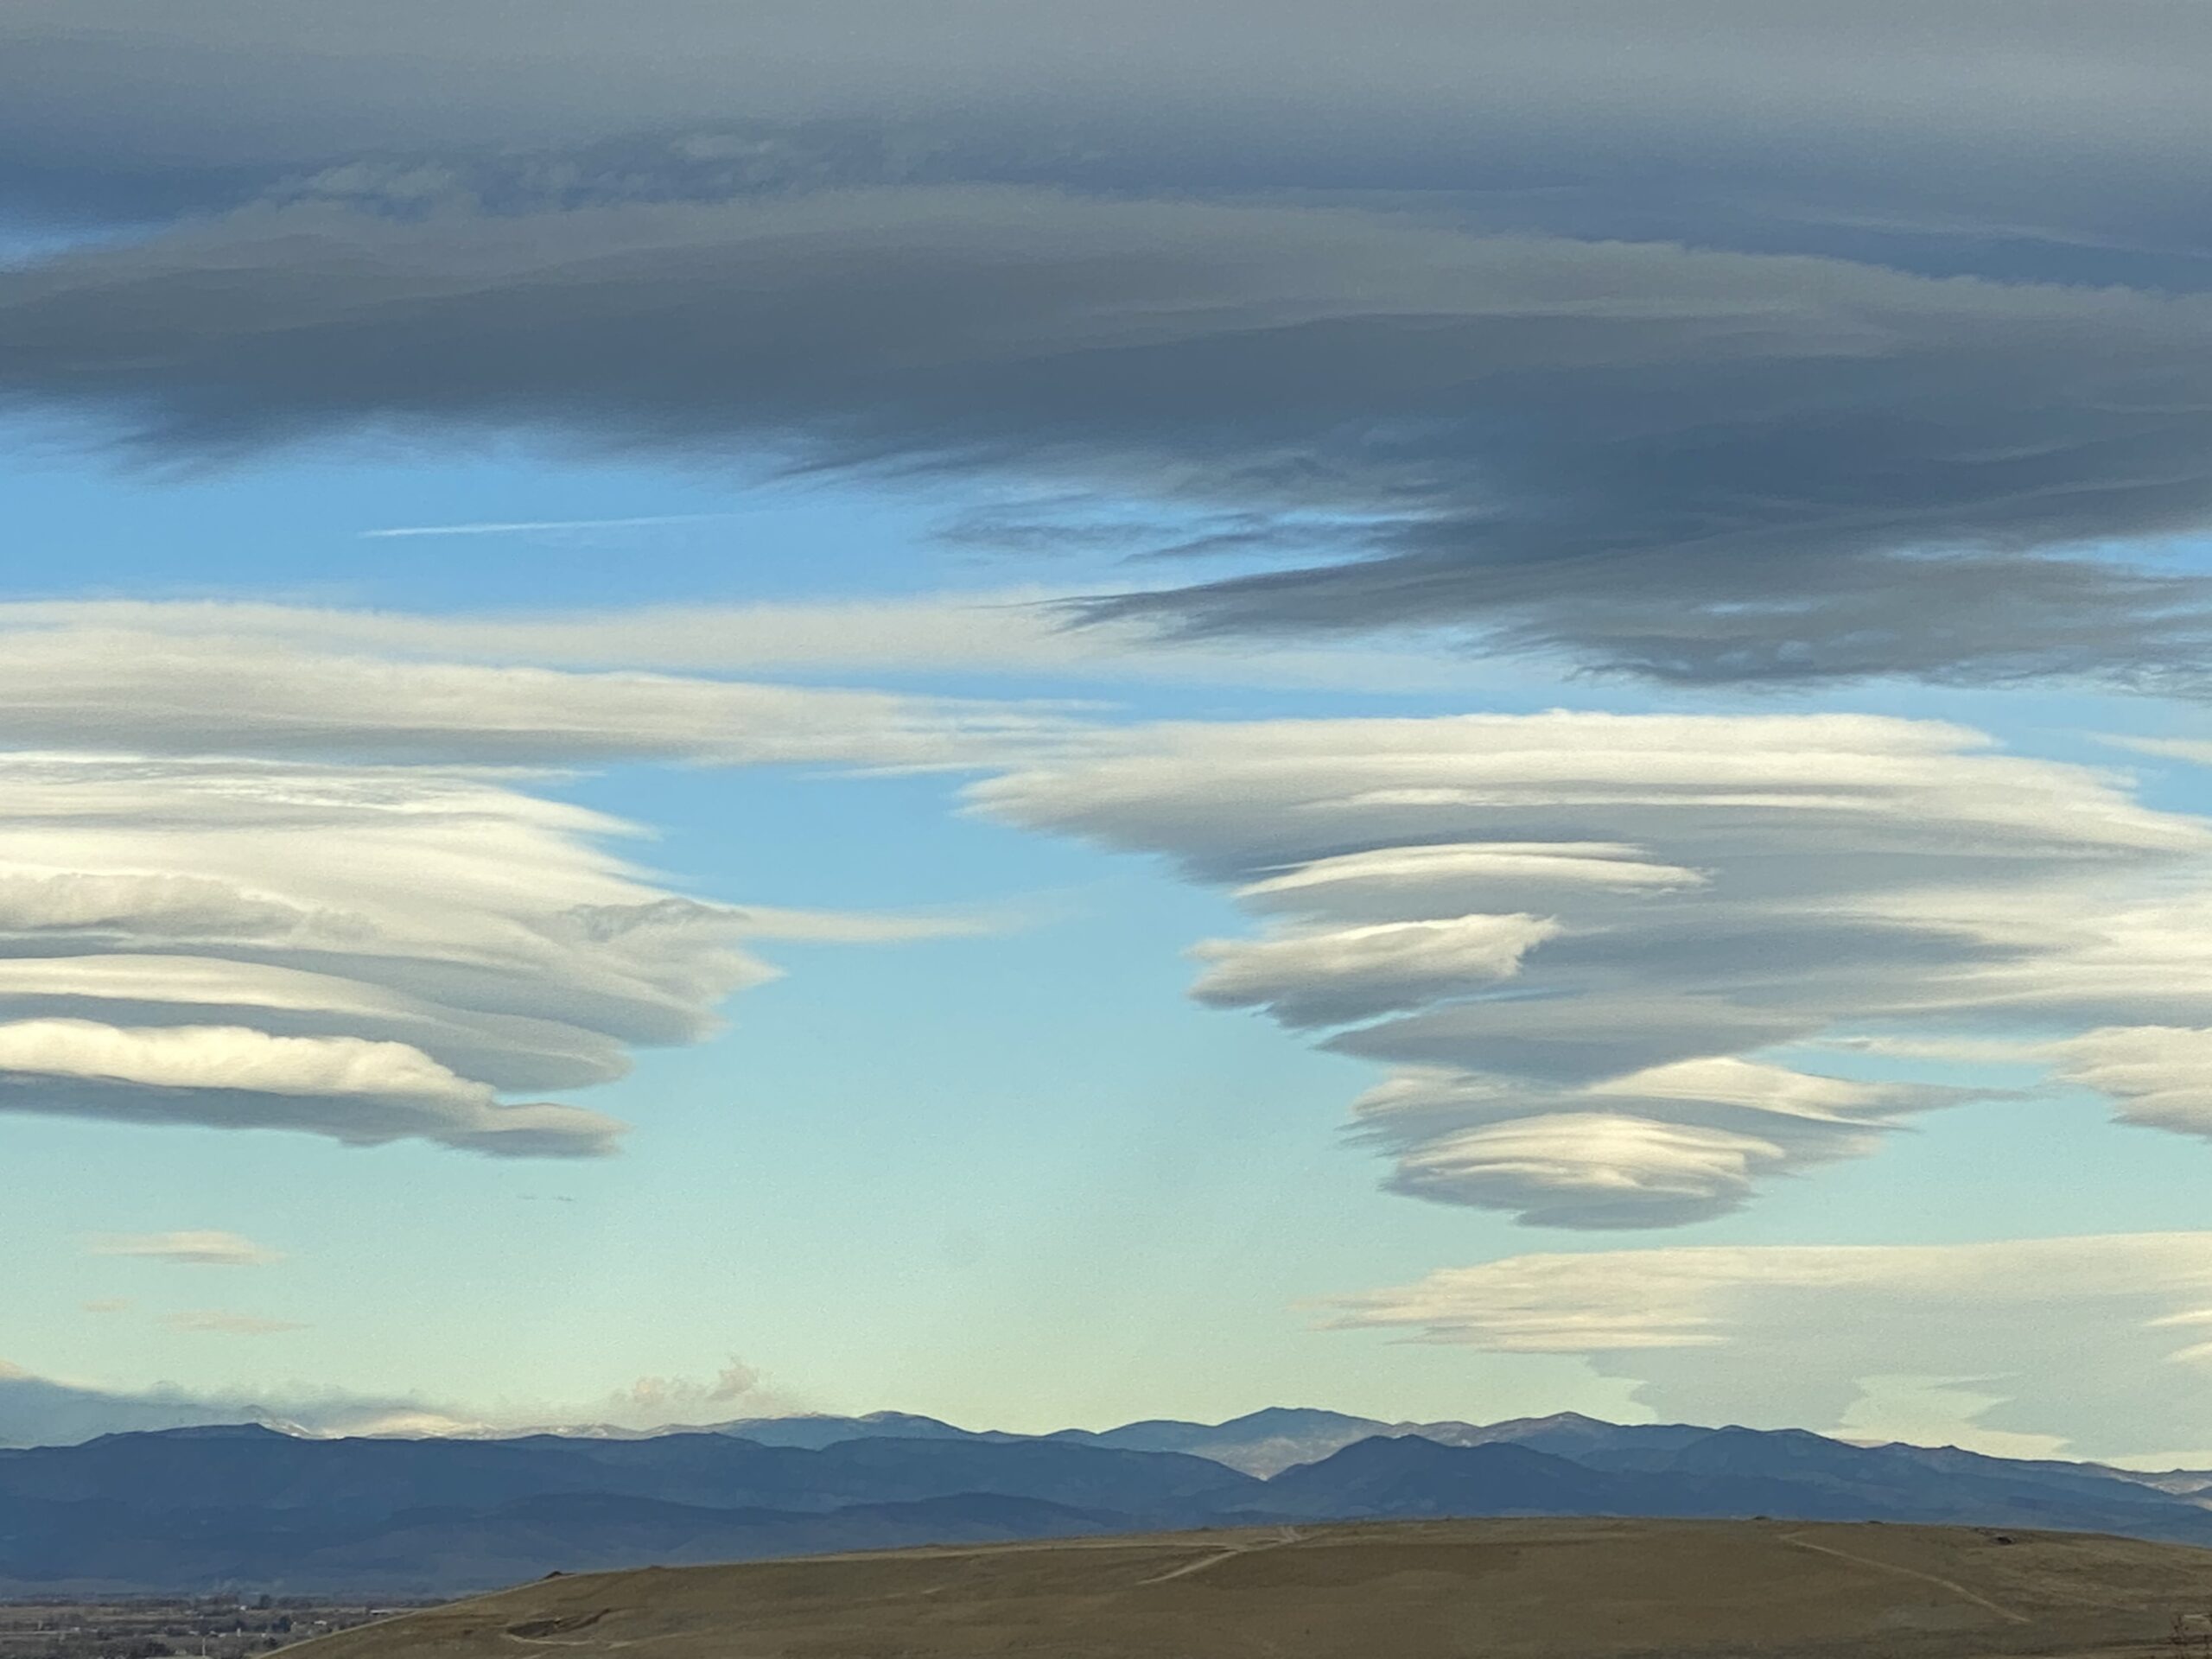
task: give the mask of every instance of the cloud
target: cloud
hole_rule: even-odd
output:
[[[13,7],[0,79],[0,192],[92,232],[0,273],[0,397],[46,419],[86,412],[166,457],[226,455],[334,433],[536,433],[561,443],[707,461],[1012,481],[1023,499],[1103,501],[1149,549],[1242,562],[1102,601],[1085,614],[1246,639],[1440,627],[1472,644],[1684,683],[1792,682],[1892,673],[1984,682],[2057,673],[2202,694],[2209,595],[2200,576],[2112,549],[2204,530],[2212,252],[2194,202],[2212,147],[2195,78],[2212,31],[2194,0],[2139,0],[2101,13],[1982,0],[1822,6],[1745,1],[1385,3],[1358,32],[1321,5],[1096,8],[975,0],[919,13],[871,0],[732,12],[693,0],[652,0],[620,26],[565,0],[522,29],[493,7],[385,7],[372,31],[334,9],[202,4],[154,22],[118,0],[28,0]],[[988,541],[1065,548],[1100,526],[1007,519],[986,500],[956,516]]]
[[[1005,758],[1063,734],[1071,712],[1064,705],[906,696],[817,686],[729,683],[725,675],[817,675],[837,671],[1332,687],[1403,692],[1467,687],[1479,676],[1467,664],[1402,646],[1209,642],[1167,637],[1144,624],[1066,626],[1072,590],[1020,588],[870,598],[544,613],[409,613],[243,601],[0,601],[0,638],[22,656],[23,682],[11,718],[27,729],[82,733],[35,688],[51,672],[111,709],[119,694],[113,685],[206,709],[206,719],[250,714],[228,670],[245,652],[267,665],[299,712],[291,741],[331,742],[360,718],[357,707],[319,727],[308,719],[325,698],[313,683],[327,671],[389,689],[410,664],[440,669],[455,697],[414,700],[415,742],[505,738],[502,753],[543,751],[679,756],[708,762],[779,758],[764,747],[747,749],[750,730],[782,722],[787,731],[780,759],[866,765],[980,764]],[[371,725],[358,741],[398,742],[405,715]],[[537,751],[516,728],[533,707],[543,728]],[[487,715],[473,728],[460,716],[467,705]]]
[[[502,1103],[491,1085],[462,1078],[410,1045],[343,1037],[275,1037],[250,1027],[197,1026],[119,1028],[86,1020],[46,1019],[0,1026],[0,1109],[158,1124],[188,1122],[212,1128],[302,1130],[362,1147],[414,1137],[498,1156],[592,1156],[610,1154],[627,1125],[587,1109],[551,1103]]]
[[[1019,918],[978,913],[875,914],[709,902],[669,891],[612,851],[636,826],[528,792],[542,768],[631,760],[905,768],[977,766],[1064,747],[1080,734],[1071,709],[654,673],[427,658],[407,646],[461,642],[467,629],[421,619],[352,618],[350,649],[331,648],[340,619],[281,607],[63,607],[0,616],[0,1112],[312,1133],[357,1147],[412,1139],[497,1156],[597,1156],[613,1151],[627,1125],[592,1109],[534,1096],[620,1077],[635,1046],[696,1042],[714,1033],[726,997],[774,976],[755,942],[880,944],[999,930]]]
[[[107,1389],[39,1376],[20,1365],[0,1359],[0,1446],[72,1444],[105,1433],[198,1426],[247,1420],[252,1414],[236,1402],[197,1399],[168,1387],[138,1392]]]
[[[283,1261],[286,1255],[232,1232],[205,1230],[145,1234],[105,1234],[93,1236],[89,1242],[90,1251],[96,1255],[143,1258],[187,1265],[244,1267],[270,1265]]]
[[[231,454],[323,432],[529,429],[595,447],[1103,493],[1147,511],[1340,520],[1339,549],[1317,560],[1301,535],[1260,569],[1100,598],[1081,614],[1211,634],[1301,637],[1442,627],[1477,645],[1681,683],[1787,682],[1895,674],[1982,681],[2069,674],[2199,695],[2212,617],[2203,580],[2100,550],[2195,534],[2211,522],[2212,293],[1918,273],[1861,259],[1514,229],[1356,198],[1151,199],[1004,183],[951,182],[732,197],[399,214],[324,201],[259,204],[145,239],[75,250],[0,275],[0,394],[24,409],[90,412],[162,454]]]
[[[2212,1030],[2151,1027],[2101,1028],[2053,1046],[2046,1052],[2063,1079],[2107,1096],[2118,1103],[2118,1116],[2125,1122],[2212,1139]]]
[[[1207,941],[1193,948],[1192,955],[1210,965],[1192,987],[1192,996],[1214,1007],[1264,1007],[1277,1020],[1293,1027],[1332,1026],[1414,1007],[1483,983],[1508,981],[1519,972],[1523,955],[1561,931],[1556,921],[1517,913],[1333,928],[1283,930],[1255,941]]]
[[[698,902],[655,887],[606,848],[627,826],[531,796],[485,764],[661,754],[732,765],[798,759],[1004,768],[976,799],[1013,821],[1172,855],[1265,921],[1256,937],[1200,941],[1199,999],[1254,1008],[1398,1074],[1359,1105],[1358,1135],[1396,1160],[1402,1190],[1570,1225],[1667,1224],[1734,1208],[1768,1179],[1867,1151],[1907,1116],[1960,1097],[1939,1087],[1871,1088],[1826,1115],[1791,1108],[1792,1044],[2044,1043],[2050,1029],[2211,1026],[2203,823],[2136,806],[2113,777],[2003,755],[1959,728],[1846,716],[1686,720],[1581,715],[1109,728],[1058,710],[651,675],[420,660],[401,652],[452,642],[442,623],[259,607],[29,607],[0,615],[22,645],[0,664],[0,724],[48,743],[128,742],[140,756],[30,751],[0,759],[0,1109],[308,1131],[361,1146],[410,1137],[507,1156],[603,1154],[626,1126],[589,1109],[534,1097],[620,1077],[632,1045],[698,1040],[723,997],[771,976],[754,941],[893,942],[1004,925],[982,915],[866,916]],[[563,637],[580,654],[595,647],[589,625],[518,620],[511,646]],[[1759,1087],[1679,1069],[1726,1058],[1767,1067]]]
[[[1850,217],[1862,237],[1965,236],[1967,207],[1999,257],[2025,244],[2139,245],[2199,168],[2206,143],[2191,67],[2212,45],[2202,10],[2183,0],[2140,0],[2087,21],[2073,9],[1955,0],[1940,9],[1878,0],[1854,8],[1694,0],[1657,10],[1626,0],[1569,0],[1543,8],[1488,0],[1448,8],[1382,0],[1362,31],[1313,0],[1179,6],[1138,0],[1109,16],[1074,0],[949,0],[923,14],[880,0],[823,0],[734,12],[704,0],[644,0],[620,22],[575,0],[540,5],[525,29],[499,7],[398,0],[369,23],[334,4],[296,5],[274,20],[245,0],[214,0],[150,18],[125,0],[17,0],[0,86],[0,135],[23,191],[77,184],[94,205],[223,201],[288,173],[300,187],[420,202],[460,184],[503,201],[524,188],[569,200],[619,192],[766,189],[855,177],[1062,176],[1156,190],[1175,185],[1483,190],[1526,212],[1610,212],[1648,223],[1691,202],[1738,234],[1748,207],[1782,201],[1797,221]]]
[[[604,1427],[638,1430],[802,1411],[805,1403],[777,1389],[746,1362],[733,1357],[709,1378],[645,1376],[585,1402],[509,1402],[475,1406],[412,1395],[292,1387],[263,1393],[190,1390],[167,1383],[134,1390],[50,1377],[0,1359],[0,1446],[74,1444],[102,1434],[249,1421],[313,1437],[355,1436],[490,1438],[507,1434]],[[308,1327],[219,1311],[200,1310],[171,1316],[161,1322],[181,1335],[273,1335]],[[104,1306],[86,1311],[123,1312]]]
[[[188,1333],[255,1337],[282,1334],[310,1328],[304,1324],[222,1310],[195,1310],[164,1315],[161,1322],[172,1331]]]
[[[495,776],[454,768],[14,753],[0,762],[0,1110],[314,1133],[359,1146],[410,1137],[499,1155],[584,1155],[610,1151],[624,1125],[583,1107],[508,1098],[512,1091],[577,1088],[621,1075],[631,1045],[695,1041],[711,1032],[720,1000],[772,974],[741,942],[763,926],[741,910],[683,899],[645,881],[605,847],[626,825],[521,792]]]
[[[1396,1156],[1391,1187],[1411,1197],[1518,1211],[1530,1224],[1576,1227],[1657,1226],[1703,1219],[1749,1201],[1760,1180],[1877,1151],[1886,1130],[1910,1113],[1952,1103],[1963,1091],[1924,1086],[1866,1084],[1721,1055],[1648,1067],[1576,1089],[1548,1088],[1446,1070],[1405,1070],[1361,1097],[1354,1109],[1364,1141]]]
[[[595,1408],[598,1420],[622,1427],[645,1428],[677,1425],[702,1425],[743,1417],[786,1414],[800,1408],[791,1397],[773,1388],[756,1368],[734,1357],[709,1380],[645,1375],[606,1397]]]
[[[10,628],[0,671],[0,731],[14,747],[162,754],[348,757],[385,761],[573,766],[633,760],[676,760],[718,765],[806,764],[888,768],[976,766],[1057,742],[1071,725],[1065,709],[639,671],[572,672],[523,664],[435,660],[319,649],[244,629],[225,633],[167,626],[160,607],[136,613],[155,626]]]
[[[1847,1427],[1865,1437],[1915,1434],[2006,1452],[2153,1460],[2212,1447],[2203,1324],[2212,1319],[2212,1233],[2170,1233],[1925,1245],[1701,1247],[1526,1255],[1434,1273],[1411,1285],[1338,1299],[1328,1306],[1332,1326],[1407,1332],[1417,1341],[1462,1344],[1496,1354],[1584,1355],[1603,1376],[1636,1379],[1635,1398],[1662,1420]],[[1913,1417],[1880,1415],[1906,1395]]]
[[[1910,1116],[1973,1096],[1939,1082],[1849,1076],[1854,1050],[1920,1060],[1998,1052],[2107,1095],[2125,1119],[2203,1134],[2212,1116],[2194,1082],[2212,997],[2212,824],[2139,805],[2119,775],[2005,754],[1977,732],[1936,723],[1851,715],[1637,716],[1554,714],[1145,726],[972,786],[976,809],[1014,823],[1171,859],[1190,880],[1224,887],[1263,924],[1256,938],[1203,942],[1194,996],[1216,1006],[1250,1007],[1390,1072],[1356,1104],[1355,1137],[1393,1160],[1392,1187],[1432,1200],[1507,1211],[1532,1224],[1589,1228],[1677,1225],[1736,1210],[1773,1180],[1872,1151]]]
[[[2212,766],[2212,743],[2198,740],[2158,738],[2128,735],[2113,735],[2103,740],[2117,747],[2158,758],[2178,760],[2197,766]]]

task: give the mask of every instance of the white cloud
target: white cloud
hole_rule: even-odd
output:
[[[760,675],[837,671],[990,674],[1273,686],[1329,686],[1392,691],[1474,686],[1496,671],[1424,650],[1363,644],[1220,643],[1177,636],[1142,621],[1075,625],[1068,609],[1078,593],[1028,586],[903,596],[564,612],[435,614],[307,607],[244,601],[27,601],[0,603],[0,638],[38,660],[88,653],[111,664],[148,655],[139,672],[219,688],[199,664],[209,652],[377,662],[392,659],[452,665]],[[881,714],[903,700],[823,689],[815,699],[824,712],[853,715],[849,747],[861,748]],[[1030,731],[1006,706],[905,699],[902,706],[921,721],[933,710],[977,715],[998,706],[1009,720],[1009,741]],[[712,680],[677,683],[695,685],[695,702],[739,702]],[[1037,710],[1037,726],[1050,729],[1050,710]],[[982,750],[983,734],[973,736],[967,755]]]
[[[2212,766],[2212,742],[2198,740],[2159,738],[2113,734],[2103,740],[2117,747],[2162,759],[2175,760],[2198,766]]]
[[[2144,1027],[2102,1028],[2054,1046],[2048,1051],[2061,1077],[2105,1095],[2118,1103],[2118,1116],[2130,1122],[2212,1138],[2212,1030]]]
[[[855,940],[922,937],[971,925],[959,917],[885,918],[748,910],[683,899],[647,880],[607,848],[628,825],[521,791],[503,776],[450,767],[20,753],[0,755],[0,1109],[309,1131],[358,1145],[413,1136],[483,1153],[572,1155],[608,1151],[623,1126],[600,1112],[510,1095],[585,1086],[621,1075],[632,1045],[695,1041],[715,1030],[718,1002],[774,972],[745,948],[753,935]]]
[[[1326,1026],[1423,1005],[1439,996],[1514,976],[1528,950],[1560,933],[1558,922],[1518,913],[1334,928],[1281,930],[1255,941],[1208,940],[1193,948],[1193,955],[1210,965],[1192,988],[1195,998],[1215,1006],[1262,1006],[1287,1026]]]
[[[1676,1224],[1734,1209],[1767,1179],[1872,1150],[1904,1116],[1964,1097],[1958,1090],[1827,1076],[1805,1069],[1813,1053],[2044,1060],[2121,1101],[2123,1116],[2177,1128],[2212,1124],[2212,1100],[2191,1100],[2183,1047],[2212,1018],[2212,824],[2140,805],[2123,776],[2003,753],[1982,734],[1948,724],[1853,715],[1632,716],[1560,713],[1135,728],[973,786],[979,810],[1018,823],[1166,857],[1268,920],[1256,938],[1203,942],[1195,996],[1215,1005],[1260,1007],[1292,1028],[1332,1028],[1325,1046],[1394,1069],[1357,1106],[1359,1135],[1395,1159],[1394,1186],[1422,1198],[1512,1211],[1531,1223],[1589,1227]],[[2090,1047],[2049,1048],[2053,1036],[2156,1020],[2189,1031],[2102,1033]],[[2163,1082],[2114,1057],[2158,1046]]]
[[[1333,913],[1334,906],[1365,906],[1392,898],[1418,904],[1476,883],[1489,891],[1519,884],[1553,890],[1583,884],[1603,889],[1662,890],[1701,886],[1707,879],[1696,871],[1642,861],[1632,846],[1601,842],[1555,843],[1469,842],[1394,847],[1313,859],[1236,889],[1236,897],[1255,908],[1287,908]]]
[[[1046,707],[715,678],[626,668],[588,672],[482,660],[482,648],[442,662],[308,642],[247,627],[203,632],[156,607],[140,626],[0,627],[0,734],[17,747],[179,754],[351,757],[383,760],[538,765],[658,759],[725,765],[800,763],[887,768],[975,766],[1025,753],[1065,734],[1066,711]],[[460,626],[429,630],[453,642]]]
[[[286,1259],[283,1253],[257,1243],[236,1233],[209,1229],[147,1234],[108,1234],[94,1236],[89,1243],[92,1252],[99,1255],[143,1258],[187,1265],[238,1267],[270,1265]]]
[[[1329,1305],[1332,1325],[1405,1332],[1415,1338],[1500,1354],[1583,1355],[1605,1376],[1635,1379],[1637,1401],[1663,1420],[1834,1427],[1859,1437],[1951,1440],[1999,1453],[2145,1459],[2212,1441],[2212,1345],[2201,1343],[2201,1325],[2212,1319],[2212,1232],[2011,1240],[1945,1245],[1704,1247],[1531,1255],[1436,1273],[1409,1285],[1339,1299]]]
[[[665,891],[607,850],[627,825],[529,794],[527,776],[486,766],[639,760],[986,770],[975,799],[1003,819],[1168,856],[1264,921],[1255,936],[1198,942],[1198,997],[1255,1009],[1395,1074],[1359,1105],[1361,1135],[1394,1157],[1402,1190],[1569,1225],[1673,1224],[1736,1207],[1766,1179],[1870,1150],[1902,1116],[1958,1097],[1936,1088],[1871,1088],[1827,1116],[1789,1103],[1841,1083],[1804,1070],[1809,1053],[2037,1049],[2071,1032],[2212,1022],[2212,827],[2138,804],[2119,776],[2012,756],[1960,727],[1845,715],[1745,717],[1539,715],[1106,727],[1089,710],[703,678],[668,664],[974,663],[1069,667],[1114,632],[1070,635],[1038,597],[553,619],[421,618],[258,606],[35,605],[0,609],[0,1109],[309,1130],[358,1144],[413,1136],[486,1152],[603,1153],[624,1127],[599,1113],[533,1097],[620,1077],[633,1045],[698,1040],[728,995],[771,976],[753,941],[891,942],[998,925],[986,916],[880,916],[702,904]],[[2130,1114],[2178,1127],[2171,1089]],[[536,651],[570,668],[504,660]]]
[[[1856,1083],[1723,1055],[1656,1065],[1575,1088],[1510,1082],[1484,1074],[1443,1068],[1402,1068],[1354,1104],[1362,1139],[1397,1155],[1391,1187],[1420,1198],[1516,1210],[1530,1223],[1588,1227],[1653,1225],[1697,1219],[1749,1199],[1758,1179],[1875,1150],[1884,1130],[1906,1114],[1948,1103],[1953,1092],[1924,1086]]]
[[[751,942],[893,943],[1001,928],[1010,918],[943,913],[882,915],[704,903],[667,891],[609,850],[633,826],[529,792],[533,767],[632,760],[890,768],[975,766],[1061,747],[1079,733],[1067,709],[649,672],[623,661],[674,615],[597,639],[592,624],[514,625],[512,647],[575,645],[594,672],[499,661],[496,626],[455,620],[242,607],[112,605],[0,608],[0,1110],[311,1132],[359,1146],[410,1137],[499,1155],[585,1155],[611,1151],[626,1125],[593,1109],[524,1096],[619,1077],[634,1045],[693,1042],[714,1033],[723,999],[774,976]],[[773,617],[753,620],[756,644],[774,639]],[[713,633],[677,632],[702,651]]]
[[[710,1378],[701,1379],[661,1376],[642,1376],[625,1388],[613,1391],[593,1409],[594,1421],[631,1428],[657,1427],[672,1424],[705,1425],[741,1417],[784,1414],[799,1408],[791,1397],[772,1388],[756,1368],[734,1357]]]
[[[1780,1143],[1726,1130],[1612,1113],[1560,1109],[1537,1116],[1506,1119],[1422,1141],[1402,1155],[1394,1185],[1417,1197],[1441,1193],[1460,1201],[1503,1207],[1527,1205],[1528,1220],[1599,1225],[1632,1201],[1663,1216],[1673,1205],[1701,1214],[1718,1200],[1733,1202],[1749,1192],[1754,1177],[1788,1166],[1791,1155]],[[1555,1211],[1540,1208],[1545,1193],[1557,1193],[1565,1203]]]
[[[122,1028],[78,1020],[41,1020],[0,1025],[0,1109],[145,1122],[189,1122],[216,1128],[302,1129],[361,1147],[413,1137],[498,1155],[578,1156],[609,1153],[626,1126],[601,1114],[553,1103],[502,1103],[491,1085],[464,1079],[409,1045],[350,1037],[277,1037],[249,1027],[189,1026]]]

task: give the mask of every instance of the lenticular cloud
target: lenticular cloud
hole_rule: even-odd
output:
[[[1534,1224],[1598,1228],[1675,1225],[1736,1209],[1764,1181],[1872,1149],[1908,1116],[1966,1097],[1938,1081],[1853,1076],[1846,1047],[1967,1039],[2108,1096],[2131,1120],[2204,1134],[2212,1118],[2193,1073],[2212,1014],[2212,833],[2201,820],[2145,809],[2113,774],[2004,754],[1976,732],[1931,722],[1844,715],[1696,717],[1552,715],[1151,727],[1116,735],[1098,754],[1016,771],[976,787],[982,809],[1014,822],[1171,857],[1193,879],[1224,886],[1260,923],[1255,937],[1199,943],[1196,996],[1212,1006],[1252,1008],[1390,1071],[1356,1106],[1357,1135],[1393,1160],[1390,1185],[1414,1197],[1510,1211]]]
[[[624,1125],[594,1110],[512,1096],[602,1083],[623,1073],[631,1044],[692,1041],[713,1029],[715,1002],[772,972],[739,946],[744,912],[686,900],[643,881],[601,843],[622,824],[465,769],[19,754],[0,758],[0,1109],[309,1132],[362,1146],[411,1137],[492,1154],[577,1156],[609,1152]]]

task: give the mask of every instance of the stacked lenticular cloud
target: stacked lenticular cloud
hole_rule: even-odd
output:
[[[1904,1116],[1963,1097],[1942,1085],[1872,1077],[1834,1048],[1978,1039],[2002,1058],[2056,1065],[2171,1128],[2212,1131],[2212,1100],[2187,1083],[2188,1059],[2212,1015],[2212,957],[2199,925],[2212,890],[2212,835],[2201,822],[2138,805],[2112,774],[2000,753],[1976,733],[1945,724],[1850,715],[1694,717],[1558,714],[1152,728],[1124,734],[1104,756],[1016,772],[977,788],[982,808],[1018,823],[1169,856],[1195,880],[1226,886],[1262,925],[1253,937],[1200,943],[1195,995],[1213,1006],[1249,1007],[1392,1071],[1357,1107],[1360,1135],[1395,1159],[1394,1186],[1421,1198],[1507,1210],[1551,1225],[1671,1225],[1735,1208],[1762,1179],[1870,1150]]]

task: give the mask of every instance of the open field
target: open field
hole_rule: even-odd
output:
[[[1860,1659],[1967,1659],[1973,1656],[2202,1653],[2212,1633],[2212,1552],[2095,1535],[1860,1524],[1544,1519],[1465,1521],[1255,1529],[830,1556],[795,1560],[555,1578],[310,1643],[313,1659],[1604,1659],[1609,1656],[1854,1656]]]

